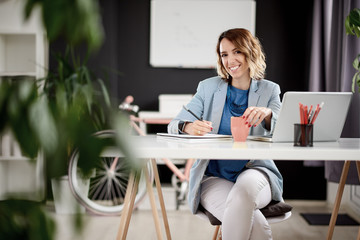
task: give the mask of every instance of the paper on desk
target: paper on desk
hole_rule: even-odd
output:
[[[201,141],[211,141],[228,140],[232,140],[232,136],[231,135],[211,134],[206,134],[202,136],[198,136],[185,134],[175,134],[161,133],[157,133],[157,137],[165,139],[181,140],[186,141],[190,141],[194,142]]]

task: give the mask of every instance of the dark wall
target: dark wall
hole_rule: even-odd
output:
[[[158,95],[164,93],[194,93],[198,82],[208,77],[216,75],[216,70],[210,69],[152,68],[149,63],[150,13],[150,0],[123,0],[119,1],[113,0],[101,0],[100,4],[106,38],[104,43],[100,50],[92,56],[89,64],[95,72],[108,82],[113,99],[118,103],[127,95],[131,94],[135,97],[135,102],[143,110],[158,110]],[[292,1],[280,0],[257,0],[256,5],[256,34],[262,43],[267,59],[267,73],[266,78],[280,84],[283,93],[290,90],[308,90],[308,72],[310,47],[312,6],[312,0],[299,1],[294,9]],[[58,41],[51,44],[51,50],[63,49],[63,41]],[[115,75],[115,71],[120,73]]]
[[[278,83],[281,87],[282,93],[289,91],[304,91],[308,90],[308,81],[311,39],[312,8],[313,0],[306,0],[297,2],[295,6],[293,1],[279,0],[257,0],[256,34],[262,43],[267,57],[267,78]]]
[[[109,0],[102,0],[101,4],[103,20],[106,36],[106,40],[103,46],[91,63],[97,71],[111,68],[121,72],[120,76],[113,74],[109,75],[112,96],[119,101],[129,94],[133,95],[137,104],[144,110],[158,110],[158,95],[164,93],[194,93],[197,85],[200,80],[216,75],[216,71],[212,69],[189,69],[167,68],[154,68],[149,65],[150,10],[150,0],[144,0],[131,1],[127,0],[119,1]],[[310,44],[312,5],[312,0],[300,1],[294,9],[292,1],[269,0],[257,0],[256,34],[262,43],[267,57],[267,78],[280,84],[283,93],[289,90],[307,90],[308,69]]]
[[[203,79],[214,75],[216,70],[202,69],[188,69],[166,68],[154,68],[149,65],[149,49],[150,27],[150,1],[145,0],[139,1],[121,1],[119,12],[119,21],[117,26],[120,31],[118,53],[119,69],[124,75],[119,78],[118,97],[122,98],[128,94],[132,94],[137,104],[144,110],[158,110],[158,95],[162,93],[194,93],[198,82]]]
[[[92,57],[90,65],[94,71],[108,81],[112,97],[116,104],[120,103],[124,97],[130,94],[134,96],[135,102],[143,110],[158,110],[158,95],[165,93],[170,94],[175,93],[195,93],[196,87],[200,80],[216,75],[216,71],[211,69],[188,69],[166,68],[154,68],[149,65],[150,10],[150,0],[101,0],[100,2],[106,39],[104,44],[97,54]],[[308,90],[308,82],[312,12],[312,0],[297,1],[295,7],[293,1],[279,0],[258,0],[256,6],[256,34],[262,43],[267,59],[267,74],[266,78],[279,84],[283,93],[290,90],[304,91]],[[304,168],[302,162],[290,162],[278,161],[277,164],[284,177],[285,198],[295,198],[324,199],[326,195],[325,181],[323,175],[323,168]],[[51,49],[56,50],[62,48],[62,41],[51,44]],[[312,184],[298,180],[303,178],[307,175]],[[111,69],[119,71],[120,75],[112,73],[106,74]],[[162,173],[166,172],[166,169],[161,168]],[[167,178],[166,174],[162,174],[163,178]],[[226,9],[219,9],[219,11],[226,11]],[[309,185],[314,188],[309,190]]]

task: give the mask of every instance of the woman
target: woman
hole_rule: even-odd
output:
[[[208,133],[231,134],[230,123],[231,116],[242,116],[250,127],[249,135],[260,135],[271,134],[274,128],[281,105],[279,94],[280,89],[278,85],[270,81],[263,79],[266,67],[264,54],[260,42],[247,29],[231,29],[220,34],[216,48],[218,60],[217,65],[217,71],[219,76],[210,78],[200,82],[193,98],[186,107],[204,120],[200,121],[183,109],[168,126],[168,133],[179,133],[195,135],[202,135]],[[222,236],[223,240],[246,239],[272,239],[270,226],[263,215],[259,210],[269,204],[271,200],[282,201],[282,176],[272,160],[216,160],[202,159],[196,161],[191,169],[189,189],[189,203],[193,214],[197,214],[204,208],[222,222]]]

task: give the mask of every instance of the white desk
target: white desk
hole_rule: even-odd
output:
[[[168,140],[159,138],[153,135],[142,137],[133,137],[134,152],[138,158],[151,158],[155,164],[155,158],[175,158],[220,159],[263,159],[286,160],[345,160],[343,172],[340,182],[333,212],[329,227],[328,238],[326,238],[331,240],[335,224],[349,167],[351,161],[357,161],[357,167],[360,178],[360,139],[341,139],[337,142],[315,142],[313,147],[294,147],[292,143],[269,143],[252,141],[248,141],[244,143],[235,143],[232,141],[223,141],[209,142],[200,141],[196,143],[177,140]],[[161,192],[160,181],[156,181],[159,197],[160,204],[163,212],[163,218],[168,239],[171,239],[169,227],[168,226],[166,214]],[[127,231],[127,225],[124,229],[121,223],[117,239],[121,239],[120,235],[123,231]],[[125,214],[122,214],[122,219],[130,218],[131,210]],[[152,165],[155,166],[155,178],[157,174],[156,164]],[[158,235],[159,240],[163,238]],[[358,238],[360,240],[360,230]],[[130,219],[126,222],[129,223]]]
[[[137,157],[142,158],[164,158],[162,157],[186,159],[188,158],[205,159],[265,159],[288,160],[360,160],[360,139],[341,139],[337,142],[315,142],[313,147],[294,147],[292,143],[271,143],[252,141],[248,141],[244,143],[235,143],[229,140],[211,142],[199,141],[198,143],[182,141],[162,139],[153,135],[142,137],[134,137],[134,149]]]

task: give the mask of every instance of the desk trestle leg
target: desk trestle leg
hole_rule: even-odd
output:
[[[339,184],[335,201],[334,206],[329,225],[328,235],[327,236],[327,240],[331,240],[333,236],[334,229],[336,222],[341,201],[348,173],[350,166],[351,161],[345,161],[342,172]],[[356,161],[356,162],[357,171],[358,175],[360,181],[360,162]],[[357,240],[360,240],[360,228],[359,230]]]
[[[162,236],[159,217],[157,210],[154,193],[153,190],[152,186],[152,182],[150,182],[149,175],[147,171],[147,169],[144,170],[147,181],[146,182],[147,191],[149,198],[152,210],[153,217],[157,235],[158,240],[162,240],[163,239]]]
[[[140,176],[140,172],[135,173],[131,173],[129,180],[125,197],[123,210],[121,215],[120,224],[116,240],[125,240],[127,235],[129,225],[133,209],[136,195],[138,187]],[[155,181],[161,209],[162,213],[165,231],[167,238],[167,240],[171,240],[171,236],[165,207],[164,200],[162,193],[160,180],[156,163],[156,159],[151,159],[152,169],[153,167]],[[161,232],[159,216],[157,210],[154,194],[152,186],[152,183],[146,168],[145,167],[144,173],[145,171],[147,192],[149,196],[151,206],[158,240],[162,240],[162,232]]]
[[[151,159],[151,162],[154,173],[155,182],[157,190],[159,201],[163,218],[164,225],[166,234],[168,240],[171,240],[171,237],[169,225],[166,211],[164,201],[163,195],[162,193],[160,180],[157,167],[156,161],[155,159]]]
[[[116,240],[125,240],[127,235],[129,225],[133,209],[139,181],[140,177],[140,173],[133,173],[133,171],[130,175],[124,202],[123,206],[123,210],[121,215],[120,224]]]

